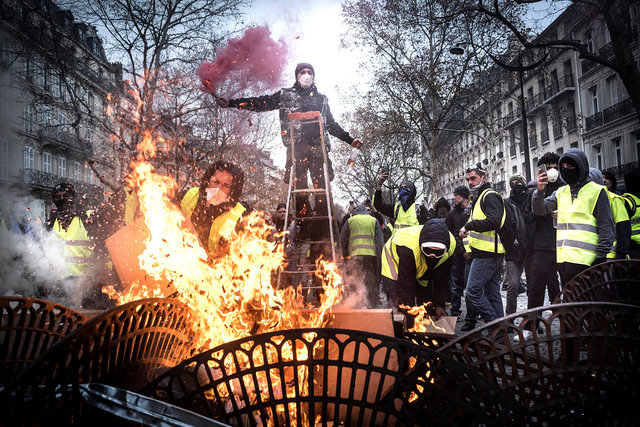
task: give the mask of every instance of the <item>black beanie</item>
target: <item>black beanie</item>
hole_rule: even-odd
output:
[[[470,197],[470,191],[466,186],[462,185],[460,185],[454,189],[454,194],[455,194],[467,199]]]
[[[297,74],[303,69],[306,68],[311,70],[315,77],[315,71],[312,65],[308,63],[300,63],[296,66],[295,71],[295,76],[293,77],[297,78]]]

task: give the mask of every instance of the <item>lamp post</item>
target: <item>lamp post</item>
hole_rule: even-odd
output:
[[[525,176],[528,183],[530,181],[532,176],[531,171],[527,120],[524,92],[523,76],[524,72],[535,68],[541,65],[547,58],[548,52],[538,61],[529,65],[523,65],[522,63],[521,50],[518,53],[518,65],[515,66],[503,63],[492,55],[488,54],[494,63],[504,69],[511,71],[518,72],[520,91],[520,101],[522,124],[522,136],[523,148],[525,156]],[[450,53],[456,55],[461,55],[465,52],[459,45],[450,49]]]

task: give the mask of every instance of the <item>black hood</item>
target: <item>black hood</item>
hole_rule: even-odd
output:
[[[444,197],[440,197],[435,203],[435,205],[434,207],[436,210],[437,211],[439,207],[446,207],[448,211],[449,209],[450,211],[451,207],[449,203]]]
[[[579,177],[577,183],[573,186],[581,186],[588,181],[589,167],[588,161],[585,153],[581,150],[577,148],[571,148],[560,157],[558,164],[561,173],[562,170],[561,164],[564,160],[569,159],[573,161],[576,165],[579,171]]]
[[[419,241],[420,245],[426,242],[436,242],[441,243],[445,245],[447,251],[449,250],[450,242],[449,232],[447,227],[445,221],[441,219],[429,219],[424,225],[420,233]]]

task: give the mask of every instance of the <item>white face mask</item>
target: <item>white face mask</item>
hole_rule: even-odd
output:
[[[559,174],[558,170],[554,168],[551,168],[547,170],[547,176],[548,182],[552,183],[557,181]]]
[[[219,205],[227,200],[227,195],[219,188],[206,188],[206,196],[207,202],[211,205],[215,206]]]
[[[302,74],[304,75],[300,76],[298,80],[301,87],[305,89],[306,89],[310,88],[313,84],[314,80],[312,76],[309,74]]]

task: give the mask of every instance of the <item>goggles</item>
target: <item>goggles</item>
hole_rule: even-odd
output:
[[[483,168],[478,165],[472,165],[466,169],[465,173],[469,173],[473,171],[476,171],[481,173],[482,174],[486,174],[486,172]]]
[[[431,258],[439,258],[443,257],[446,252],[446,248],[444,244],[436,242],[426,242],[421,244],[421,251],[426,257]]]

